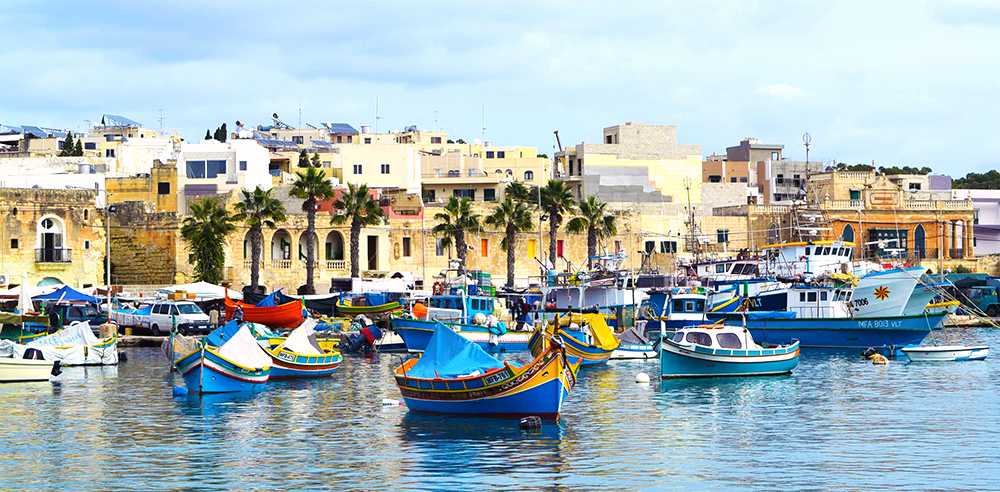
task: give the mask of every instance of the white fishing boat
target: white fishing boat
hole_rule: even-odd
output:
[[[48,381],[53,369],[53,361],[45,360],[24,359],[0,357],[0,383],[15,382]]]
[[[982,346],[927,346],[902,348],[901,350],[912,362],[943,362],[954,361],[983,360],[988,356],[989,347],[984,345]]]

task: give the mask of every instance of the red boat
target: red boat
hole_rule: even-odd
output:
[[[296,328],[304,321],[304,307],[300,299],[276,306],[260,307],[238,301],[234,301],[230,299],[227,292],[224,299],[226,321],[230,321],[237,306],[243,310],[242,321],[258,323],[277,328]]]

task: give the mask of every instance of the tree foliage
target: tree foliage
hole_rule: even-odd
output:
[[[879,172],[888,175],[908,174],[919,175],[926,175],[931,173],[933,170],[929,167],[923,167],[919,168],[907,166],[899,167],[894,166],[892,167],[879,167]]]
[[[242,189],[243,200],[235,205],[236,213],[232,218],[236,221],[245,222],[249,229],[251,248],[251,289],[256,290],[259,283],[259,272],[263,240],[262,233],[263,226],[272,229],[276,228],[276,223],[286,220],[286,211],[282,203],[271,196],[271,190],[264,190],[258,185],[253,192]]]
[[[308,166],[308,157],[306,157],[306,172],[296,172],[296,179],[290,192],[291,196],[303,199],[302,209],[307,215],[306,246],[307,257],[306,268],[306,294],[315,294],[314,277],[317,241],[315,231],[315,225],[316,205],[318,201],[324,201],[333,198],[334,194],[332,187],[323,170]],[[306,155],[304,150],[302,155]]]
[[[607,212],[607,203],[599,200],[597,196],[591,195],[579,204],[580,215],[571,219],[567,225],[567,230],[575,234],[586,233],[588,257],[596,256],[598,241],[615,236],[617,232],[615,216]]]
[[[504,237],[501,243],[501,247],[507,254],[507,270],[506,287],[513,287],[514,281],[517,234],[530,231],[533,227],[529,207],[522,201],[517,200],[508,194],[504,201],[498,205],[490,215],[484,219],[486,224],[504,232]]]
[[[518,181],[513,181],[505,187],[504,193],[505,195],[513,198],[514,200],[534,204],[538,203],[539,187],[529,187],[522,182]]]
[[[333,204],[335,214],[331,220],[331,225],[339,225],[350,224],[350,244],[351,274],[352,278],[360,277],[360,238],[362,227],[378,225],[385,217],[385,212],[379,205],[377,200],[372,197],[369,189],[366,184],[355,185],[349,183],[348,188]]]
[[[481,230],[480,215],[473,210],[469,198],[459,198],[455,196],[451,196],[443,211],[435,214],[434,219],[441,222],[434,226],[432,233],[442,237],[441,243],[443,247],[448,247],[454,244],[458,256],[461,261],[463,271],[466,266],[466,259],[468,251],[468,246],[466,240],[466,233]]]
[[[874,166],[864,164],[850,165],[843,163],[838,163],[834,168],[838,171],[846,171],[865,172],[874,170]]]
[[[574,206],[576,202],[570,189],[563,180],[550,180],[541,190],[541,198],[542,210],[548,214],[549,226],[549,260],[554,268],[556,264],[557,248],[557,237],[558,228],[561,224],[565,213],[572,213]]]
[[[310,158],[309,158],[308,154],[305,149],[300,151],[298,159],[298,167],[302,168],[306,168],[311,166]]]
[[[220,142],[226,142],[228,136],[228,132],[226,127],[226,123],[223,123],[220,127],[216,129],[213,135],[214,139]]]
[[[964,177],[953,180],[952,184],[952,188],[959,189],[1000,189],[1000,173],[996,170],[991,170],[985,173],[969,173]]]
[[[314,153],[310,160],[311,165],[314,167],[321,167],[322,162],[320,157],[318,153]]]
[[[68,132],[66,137],[63,143],[63,147],[57,156],[74,156],[74,149],[75,151],[74,140],[72,134],[72,132]]]
[[[222,281],[222,269],[225,263],[224,242],[225,238],[236,229],[233,218],[227,210],[214,198],[208,198],[199,203],[191,203],[190,208],[190,214],[182,221],[181,236],[188,244],[195,262],[195,280],[218,284]]]

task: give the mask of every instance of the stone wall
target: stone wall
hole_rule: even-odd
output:
[[[111,232],[112,282],[116,284],[174,284],[176,267],[182,259],[177,257],[177,244],[179,240],[180,219],[175,212],[155,212],[152,203],[139,201],[128,201],[116,205],[116,210],[111,216]]]

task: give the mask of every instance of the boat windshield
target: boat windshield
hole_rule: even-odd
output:
[[[707,333],[699,332],[692,331],[687,333],[685,338],[688,343],[692,343],[708,347],[710,347],[712,344],[711,336]]]
[[[719,333],[716,337],[718,344],[721,348],[734,349],[741,349],[742,347],[741,341],[737,335],[733,333]]]
[[[203,312],[197,305],[193,304],[178,304],[176,306],[180,314],[203,314]]]
[[[679,342],[683,341],[685,334],[684,332],[677,332],[672,339],[673,342]]]

